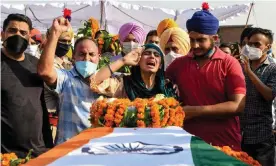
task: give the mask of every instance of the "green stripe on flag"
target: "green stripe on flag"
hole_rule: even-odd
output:
[[[223,152],[216,149],[212,146],[208,144],[201,139],[197,137],[192,136],[190,146],[191,144],[191,148],[193,160],[195,166],[246,166],[248,165],[232,157],[227,155]]]

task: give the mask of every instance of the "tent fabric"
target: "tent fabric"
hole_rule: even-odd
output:
[[[233,19],[233,18],[238,16],[249,11],[250,5],[251,4],[241,4],[239,5],[223,6],[215,7],[217,8],[212,8],[209,10],[220,22],[224,22],[228,19]],[[178,14],[177,19],[176,21],[181,28],[186,29],[186,21],[191,18],[194,13],[202,9],[200,8],[195,8],[191,9],[185,10],[180,10]]]
[[[58,0],[29,0],[17,1],[3,0],[1,6],[1,28],[2,28],[4,19],[11,13],[17,13],[26,14],[33,22],[33,26],[43,32],[45,32],[51,26],[53,19],[63,15],[63,9],[67,8],[72,10],[72,19],[71,23],[75,33],[82,26],[82,22],[89,19],[92,16],[100,22],[101,16],[101,4],[99,0],[79,0],[75,1],[71,0],[64,1]],[[135,22],[141,24],[147,32],[157,27],[160,21],[166,18],[174,18],[181,28],[186,29],[186,22],[194,13],[201,9],[193,9],[177,10],[144,6],[125,3],[112,0],[106,0],[104,3],[104,13],[103,18],[106,28],[110,33],[117,34],[122,24],[129,22]],[[247,12],[250,8],[250,4],[240,4],[238,5],[217,7],[215,8],[211,8],[211,12],[221,21],[238,16],[243,13]]]
[[[71,24],[74,31],[75,32],[77,32],[77,29],[81,27],[82,23],[82,21],[87,20],[92,16],[97,19],[100,20],[100,2],[98,1],[94,1],[90,3],[86,2],[66,2],[66,4],[62,3],[38,3],[23,5],[25,4],[5,4],[5,2],[2,3],[1,8],[1,27],[2,29],[3,22],[6,17],[11,13],[18,13],[25,14],[31,19],[33,23],[33,27],[34,27],[42,31],[42,32],[46,32],[49,27],[51,26],[53,19],[63,15],[63,9],[64,7],[68,8],[73,11],[72,12],[71,17],[72,17]],[[25,8],[26,6],[26,10],[25,12]]]
[[[118,32],[121,26],[122,25],[128,22],[135,22],[141,24],[145,30],[147,32],[153,29],[156,29],[160,21],[161,21],[165,18],[174,18],[176,13],[174,10],[170,9],[158,8],[144,6],[134,5],[120,2],[112,1],[108,1],[106,5],[106,14],[107,28],[111,33]]]

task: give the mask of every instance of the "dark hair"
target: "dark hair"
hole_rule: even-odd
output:
[[[79,38],[75,41],[74,46],[73,54],[74,52],[75,54],[76,47],[79,46],[77,45],[83,41],[88,40],[89,40],[93,41],[96,46],[97,46],[97,43],[94,41],[96,40],[94,40],[90,37],[85,36],[80,38]]]
[[[231,51],[231,44],[229,43],[223,43],[218,47],[221,48],[226,48],[226,47],[230,49]]]
[[[15,21],[24,22],[28,24],[29,28],[30,31],[32,28],[32,23],[30,19],[30,18],[25,15],[16,13],[17,14],[9,14],[8,17],[4,20],[3,25],[3,31],[5,31],[11,21]]]
[[[100,30],[95,33],[95,38],[99,35],[101,35],[103,33],[109,34],[109,32],[105,30]]]
[[[249,37],[247,36],[256,28],[250,27],[248,27],[244,29],[241,34],[240,39],[240,43],[241,45],[245,37]]]
[[[260,34],[264,35],[269,41],[269,44],[272,44],[273,42],[273,34],[271,30],[259,28],[254,28],[254,30],[248,35],[248,39],[250,39],[253,35]]]
[[[149,32],[146,37],[146,42],[150,36],[159,36],[157,34],[157,30],[153,30],[149,31]]]

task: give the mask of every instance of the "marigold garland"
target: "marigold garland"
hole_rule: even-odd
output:
[[[29,161],[31,157],[31,153],[33,152],[32,148],[27,155],[26,158],[22,159],[18,158],[16,154],[14,153],[6,153],[4,154],[0,153],[1,166],[18,166],[22,164],[24,164]]]
[[[91,36],[94,40],[96,32],[100,29],[100,26],[98,20],[92,17],[90,17],[88,21],[90,23],[91,27],[91,31],[92,31],[91,35],[93,36]]]
[[[150,126],[154,128],[158,128],[162,127],[160,125],[160,120],[159,105],[156,103],[154,104],[150,107],[151,111],[150,113],[152,118],[152,126]]]
[[[144,128],[146,127],[146,125],[144,121],[145,115],[146,102],[143,101],[145,100],[138,98],[134,100],[133,105],[136,107],[137,111],[137,127]]]
[[[183,109],[177,101],[173,98],[158,97],[160,98],[143,99],[137,98],[132,102],[127,99],[111,99],[112,101],[102,98],[93,103],[90,109],[91,113],[91,118],[90,120],[93,127],[101,126],[110,127],[138,127],[142,128],[149,127],[157,128],[169,126],[176,126],[183,127],[184,120],[185,116]]]
[[[225,146],[221,147],[217,146],[213,146],[217,149],[222,151],[228,155],[234,157],[239,160],[245,163],[250,165],[251,166],[261,166],[261,164],[257,161],[255,160],[251,157],[245,152],[240,152],[232,150],[229,146]]]
[[[4,166],[9,166],[11,161],[14,160],[18,159],[18,158],[15,153],[11,153],[3,154],[1,152],[1,165]]]

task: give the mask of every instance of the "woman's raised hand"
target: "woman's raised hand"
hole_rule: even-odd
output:
[[[133,50],[123,57],[124,64],[130,66],[134,66],[138,65],[139,62],[142,54],[143,48],[138,48]]]

